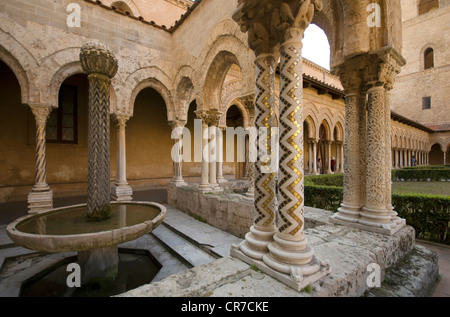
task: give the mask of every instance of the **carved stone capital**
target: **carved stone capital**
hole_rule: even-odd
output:
[[[202,119],[208,126],[218,126],[223,113],[216,109],[202,109],[200,110],[194,111],[198,118]]]
[[[113,115],[113,118],[119,128],[124,127],[126,127],[126,123],[130,118],[130,116],[125,114],[117,114],[117,113]]]
[[[48,118],[53,109],[51,106],[39,105],[29,105],[34,116],[36,121],[37,126],[45,126]]]
[[[106,46],[100,43],[92,42],[84,44],[81,48],[80,55],[80,59],[82,66],[83,70],[88,74],[102,74],[107,76],[110,78],[114,77],[117,72],[118,68],[118,64],[117,60],[111,50]]]
[[[322,4],[320,0],[291,0],[283,2],[273,10],[272,18],[271,20],[272,28],[280,35],[282,44],[293,40],[296,41],[300,41],[303,37],[304,32],[311,22],[314,16],[315,11],[318,11],[322,10]]]
[[[174,129],[178,128],[183,127],[186,125],[187,121],[185,120],[172,120],[174,121],[169,121],[169,125]]]

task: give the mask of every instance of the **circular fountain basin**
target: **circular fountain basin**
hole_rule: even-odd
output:
[[[161,224],[166,214],[166,209],[163,205],[151,202],[111,202],[112,213],[110,218],[102,221],[87,220],[86,204],[57,208],[25,216],[16,220],[7,226],[7,234],[16,244],[35,251],[54,253],[59,252],[75,252],[112,247],[138,238],[148,233]]]

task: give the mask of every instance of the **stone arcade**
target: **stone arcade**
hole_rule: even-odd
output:
[[[152,187],[168,188],[168,204],[189,214],[197,212],[211,224],[245,239],[230,250],[232,257],[217,262],[231,267],[217,273],[217,279],[230,270],[254,264],[265,273],[299,291],[308,285],[325,285],[316,294],[361,296],[367,289],[362,273],[369,262],[383,263],[382,271],[392,267],[414,248],[414,232],[396,213],[391,201],[390,169],[411,165],[412,155],[422,165],[447,163],[449,155],[450,133],[444,128],[450,120],[439,107],[439,117],[427,116],[424,122],[412,121],[401,101],[411,78],[418,75],[407,63],[411,53],[411,28],[427,15],[437,20],[450,14],[449,1],[433,1],[439,4],[413,13],[411,1],[378,1],[382,26],[367,25],[368,6],[375,1],[317,0],[196,0],[157,0],[155,8],[142,0],[112,1],[79,0],[81,27],[71,27],[66,24],[68,13],[66,0],[5,0],[0,7],[0,88],[5,97],[0,103],[2,111],[0,142],[6,150],[1,158],[5,171],[0,178],[0,198],[4,201],[27,200],[29,213],[51,209],[56,198],[85,193],[95,173],[85,168],[88,152],[88,87],[95,76],[80,63],[78,54],[83,44],[93,40],[104,44],[111,49],[118,61],[117,75],[110,82],[110,109],[103,109],[116,128],[109,136],[112,150],[111,166],[99,174],[111,187],[101,189],[107,199],[132,202],[135,190]],[[335,173],[344,172],[344,199],[338,213],[332,215],[304,206],[304,178],[306,174]],[[223,157],[227,141],[223,133],[226,127],[267,128],[270,133],[257,141],[271,157],[249,162],[249,157],[260,154],[262,149],[246,141],[245,162],[210,159]],[[310,24],[317,24],[326,33],[331,49],[331,72],[302,58],[303,35]],[[180,158],[184,142],[203,148],[215,144],[202,153],[201,162]],[[193,131],[195,119],[201,119],[202,140],[189,140],[178,132],[185,128]],[[327,256],[327,249],[334,247],[348,258],[361,258],[348,272],[344,270],[345,259]],[[248,188],[247,194],[228,199],[228,191],[241,182]],[[335,289],[349,271],[352,275],[354,288]],[[435,71],[448,77],[442,61],[436,57],[435,69],[428,69],[424,77]],[[273,126],[279,129],[279,139],[275,146],[269,142]],[[422,42],[424,55],[429,45],[438,51],[439,46]],[[396,77],[400,77],[400,90],[396,85]],[[401,35],[409,36],[406,45]],[[421,117],[414,112],[414,121]],[[279,161],[275,156],[279,147]]]

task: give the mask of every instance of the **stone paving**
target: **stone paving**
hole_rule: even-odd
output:
[[[194,219],[169,206],[163,229],[159,233],[164,240],[172,240],[164,237],[163,231],[169,228],[208,254],[203,256],[210,259],[203,263],[186,264],[172,257],[163,271],[153,283],[128,292],[119,296],[201,296],[252,297],[265,296],[269,297],[326,296],[427,296],[425,288],[431,291],[433,281],[437,275],[438,265],[436,252],[439,256],[439,266],[441,278],[431,296],[449,296],[449,247],[419,242],[414,246],[413,230],[408,226],[393,237],[389,237],[334,225],[327,223],[329,212],[307,207],[305,215],[306,223],[306,234],[318,257],[332,265],[331,274],[302,292],[297,292],[251,266],[229,256],[230,246],[242,240]],[[40,262],[47,265],[61,260],[64,256],[60,254],[47,256],[45,261],[34,255],[29,250],[12,245],[5,233],[5,226],[0,226],[0,296],[18,296],[18,285],[17,281],[38,270]],[[369,292],[365,284],[367,264],[372,262],[386,263],[386,267],[382,267],[382,271],[390,282],[395,281],[399,286],[388,289],[384,292]],[[129,243],[126,247],[142,248],[146,245],[153,245],[152,253],[159,254],[155,249],[160,249],[159,258],[167,257],[161,245],[155,243],[156,236],[147,235],[143,238]],[[407,254],[409,249],[414,251],[405,259],[410,265],[406,267],[396,268],[392,265],[400,254]],[[15,266],[4,262],[7,257],[24,255],[23,261],[19,258]],[[192,254],[190,247],[181,246],[186,251],[182,258]],[[408,277],[414,276],[416,280],[404,280]],[[437,251],[432,253],[429,249]],[[29,268],[34,268],[26,273]]]

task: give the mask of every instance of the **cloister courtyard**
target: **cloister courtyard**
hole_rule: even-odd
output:
[[[2,0],[0,4],[0,140],[3,150],[0,155],[0,291],[2,297],[39,296],[212,297],[392,297],[449,296],[450,194],[450,108],[445,97],[450,81],[448,42],[450,38],[450,0],[357,1],[333,0],[125,0]],[[81,286],[70,287],[65,268],[74,263],[81,268]],[[143,273],[123,280],[121,269]],[[84,207],[82,221],[69,213]],[[103,278],[118,282],[109,292]],[[330,59],[324,65],[314,58],[320,55]]]

